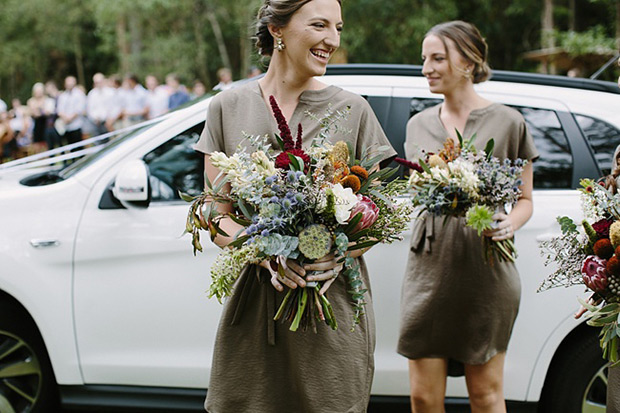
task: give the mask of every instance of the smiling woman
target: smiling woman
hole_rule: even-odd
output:
[[[259,265],[249,265],[243,269],[224,308],[215,343],[212,368],[205,409],[212,413],[238,411],[264,413],[297,412],[366,412],[374,370],[375,325],[370,292],[364,292],[365,314],[352,332],[344,325],[334,331],[327,324],[317,322],[316,331],[289,331],[287,325],[274,323],[275,310],[280,307],[287,289],[306,288],[306,281],[325,281],[320,294],[326,289],[334,311],[344,320],[353,318],[345,275],[337,275],[342,267],[330,253],[308,265],[288,260],[279,273],[277,262],[264,261]],[[220,93],[210,102],[205,129],[195,149],[205,153],[205,169],[210,181],[214,183],[220,172],[211,160],[211,154],[218,152],[231,156],[239,145],[246,145],[243,132],[269,137],[271,146],[277,149],[277,126],[270,97],[278,101],[278,123],[299,127],[303,149],[307,149],[320,132],[321,124],[305,113],[323,114],[330,109],[334,114],[347,112],[347,116],[327,138],[331,144],[344,140],[352,149],[352,156],[359,160],[365,148],[388,146],[381,159],[387,160],[395,155],[370,106],[362,97],[319,81],[316,77],[324,74],[329,59],[340,45],[340,34],[343,25],[339,0],[266,0],[259,12],[257,27],[257,46],[263,56],[270,56],[269,68],[263,78]],[[349,253],[359,264],[364,286],[370,286],[366,267],[361,257],[364,249]],[[227,234],[239,234],[244,228],[230,219],[224,219],[218,223]],[[232,239],[219,234],[213,241],[224,248]],[[216,204],[219,214],[233,212],[230,205]]]

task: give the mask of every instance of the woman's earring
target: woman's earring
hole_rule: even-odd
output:
[[[285,45],[280,37],[276,37],[276,48],[279,52],[283,51],[286,47]]]

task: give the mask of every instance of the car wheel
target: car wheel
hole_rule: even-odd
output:
[[[8,310],[5,306],[0,305],[0,355],[0,412],[7,413],[30,413],[55,411],[58,405],[57,388],[50,362],[42,340],[39,335],[31,320],[25,317],[16,316],[14,307]],[[7,314],[11,315],[7,318],[1,318]]]
[[[572,342],[572,345],[562,349],[562,353],[553,362],[544,386],[539,406],[539,412],[588,413],[604,413],[606,409],[607,375],[607,363],[602,357],[599,341],[596,335],[597,330],[592,329],[593,334],[588,333]]]

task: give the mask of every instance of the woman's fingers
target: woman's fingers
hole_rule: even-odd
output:
[[[322,286],[319,292],[320,295],[324,295],[325,293],[336,279],[335,277],[328,280],[322,285]]]
[[[578,319],[588,310],[585,307],[581,306],[580,306],[579,310],[574,314],[574,318],[577,319]]]
[[[340,265],[335,258],[332,259],[327,261],[326,261],[310,263],[311,264],[304,264],[304,269],[307,271],[327,271],[335,268]]]
[[[338,264],[335,268],[322,272],[318,272],[310,275],[306,277],[307,282],[308,281],[322,281],[329,280],[334,278],[339,274],[343,267],[343,265],[342,264]]]
[[[306,271],[300,264],[293,260],[286,260],[286,266],[291,269],[296,273],[301,276],[305,276],[306,272]]]

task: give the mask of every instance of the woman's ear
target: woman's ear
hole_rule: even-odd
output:
[[[282,32],[280,27],[277,27],[271,24],[269,24],[268,27],[268,29],[270,33],[274,38],[283,36],[282,35]]]

